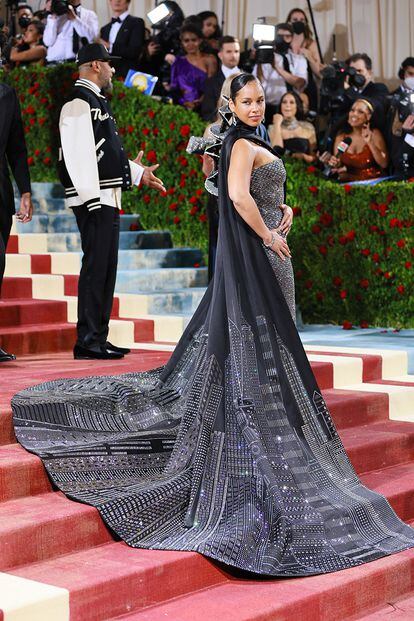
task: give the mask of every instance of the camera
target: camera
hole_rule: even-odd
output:
[[[408,116],[414,114],[414,93],[397,93],[391,97],[391,106],[397,110],[399,119],[402,122],[404,122]]]
[[[58,16],[65,15],[69,10],[69,0],[52,0],[51,7],[51,13],[56,15]]]
[[[346,112],[353,95],[357,93],[358,89],[362,88],[365,83],[364,77],[358,74],[354,68],[341,61],[336,61],[322,69],[322,79],[320,92],[321,96],[320,114],[326,114],[330,113],[333,117],[337,117]],[[349,88],[345,89],[345,78],[348,77]]]

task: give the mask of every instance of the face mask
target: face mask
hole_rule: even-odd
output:
[[[282,55],[287,53],[290,48],[290,44],[285,41],[281,35],[276,35],[275,42],[275,49],[277,53],[282,54]]]
[[[26,16],[21,16],[18,21],[20,28],[24,29],[27,28],[31,20],[32,19]]]
[[[304,34],[305,30],[305,23],[300,21],[297,21],[292,23],[292,27],[295,34],[300,35],[300,34]]]
[[[406,78],[405,78],[404,82],[407,88],[411,90],[414,90],[414,77],[408,77]]]

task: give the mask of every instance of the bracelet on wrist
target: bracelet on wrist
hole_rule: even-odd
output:
[[[271,239],[269,243],[270,244],[266,244],[263,240],[263,246],[267,249],[271,249],[276,240],[276,237],[275,233],[272,232],[271,235]]]

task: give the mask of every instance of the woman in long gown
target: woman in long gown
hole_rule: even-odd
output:
[[[243,74],[233,79],[230,105],[238,120],[225,137],[220,160],[219,181],[220,227],[215,277],[166,367],[144,373],[52,381],[26,390],[12,398],[17,439],[29,450],[39,455],[56,485],[70,497],[97,507],[108,526],[131,546],[171,550],[193,550],[237,568],[271,576],[302,576],[344,569],[414,546],[414,531],[397,517],[384,497],[363,487],[348,459],[310,367],[294,323],[293,279],[288,247],[279,227],[289,229],[289,220],[278,207],[284,202],[284,165],[253,132],[264,114],[264,97],[259,81]]]

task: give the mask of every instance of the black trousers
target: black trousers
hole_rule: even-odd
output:
[[[1,293],[1,289],[5,268],[5,261],[6,249],[9,237],[12,224],[12,215],[10,212],[6,212],[0,205],[0,295]]]
[[[81,237],[83,255],[78,287],[78,306],[77,343],[85,347],[106,343],[109,327],[109,321],[112,308],[116,277],[118,257],[120,221],[119,210],[113,207],[103,205],[100,209],[89,212],[85,206],[73,207]]]

